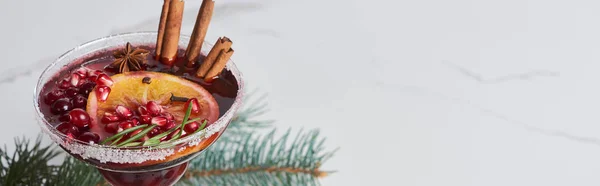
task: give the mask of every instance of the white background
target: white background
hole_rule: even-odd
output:
[[[233,39],[236,53],[233,57],[250,85],[268,94],[271,111],[266,117],[277,120],[277,127],[281,129],[320,128],[330,149],[342,148],[323,168],[339,171],[321,181],[325,185],[548,185],[598,185],[600,168],[600,51],[600,3],[589,0],[507,0],[501,1],[447,0],[332,0],[310,1],[286,0],[220,0],[217,5],[207,40],[212,41],[223,34]],[[13,136],[35,137],[39,132],[32,109],[32,91],[41,70],[61,53],[83,42],[111,34],[134,31],[155,31],[162,4],[161,0],[40,1],[0,1],[0,117],[3,121],[0,136],[0,143],[12,144]],[[183,33],[191,33],[200,0],[189,0],[186,4]]]

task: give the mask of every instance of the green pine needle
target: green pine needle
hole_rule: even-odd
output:
[[[291,133],[289,129],[284,135],[275,141],[275,130],[262,137],[254,134],[243,136],[235,136],[240,138],[241,143],[234,143],[218,141],[206,150],[201,155],[190,162],[189,169],[180,185],[319,185],[318,178],[326,176],[333,172],[320,170],[320,166],[334,153],[323,150],[323,140],[319,135],[318,129],[305,132],[300,131],[297,135],[296,140],[290,146],[287,142]]]
[[[259,98],[257,103],[253,103],[250,108],[242,109],[232,121],[227,130],[215,143],[190,162],[187,172],[177,185],[319,185],[318,179],[333,172],[320,170],[320,166],[330,158],[334,152],[324,150],[324,138],[320,137],[318,130],[299,131],[294,138],[289,130],[280,137],[276,137],[275,129],[263,136],[257,135],[257,129],[271,126],[272,121],[256,121],[255,117],[267,111],[266,104],[259,103],[265,98]],[[61,165],[49,165],[48,162],[64,151],[52,145],[42,147],[39,136],[33,144],[29,140],[15,139],[16,151],[12,154],[8,154],[6,147],[0,150],[0,185],[12,186],[17,185],[107,185],[97,169],[71,157],[67,157]],[[291,139],[295,139],[291,144],[287,141]]]
[[[51,145],[43,147],[41,145],[41,139],[39,136],[31,146],[29,139],[15,139],[16,147],[13,154],[8,154],[6,147],[4,149],[0,149],[0,185],[42,185],[48,182],[50,177],[55,173],[56,167],[48,166],[47,162],[56,157],[60,152]]]

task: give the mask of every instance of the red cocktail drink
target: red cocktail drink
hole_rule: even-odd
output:
[[[222,134],[240,106],[243,94],[243,83],[239,72],[230,60],[227,65],[215,78],[197,78],[196,73],[211,46],[205,45],[197,63],[190,66],[184,56],[184,48],[189,40],[188,36],[181,36],[180,49],[172,63],[166,65],[156,60],[154,47],[157,33],[148,32],[124,34],[106,37],[79,46],[64,54],[44,71],[37,84],[34,103],[42,129],[69,154],[98,168],[107,181],[114,185],[172,185],[184,174],[188,162],[215,141]]]

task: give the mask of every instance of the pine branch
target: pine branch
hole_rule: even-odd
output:
[[[191,161],[189,170],[185,176],[186,180],[180,184],[189,185],[308,185],[319,185],[318,178],[321,178],[331,173],[320,169],[321,164],[333,155],[333,152],[325,152],[323,146],[324,139],[320,138],[318,130],[314,130],[307,132],[300,131],[297,135],[294,141],[288,144],[290,137],[290,129],[280,138],[275,140],[275,129],[271,132],[263,137],[250,134],[242,137],[242,143],[232,143],[219,141],[209,148],[198,157]]]
[[[47,165],[47,162],[56,157],[61,152],[57,151],[52,145],[41,147],[41,137],[38,136],[32,147],[29,140],[24,138],[16,138],[15,141],[16,148],[13,154],[9,156],[6,146],[4,149],[0,149],[0,185],[42,185],[48,182],[48,178],[52,178],[55,174],[54,173],[55,167]]]
[[[61,166],[56,168],[56,174],[55,178],[50,185],[62,185],[66,186],[77,185],[84,185],[93,186],[98,184],[96,183],[105,183],[99,185],[107,185],[103,178],[96,168],[71,157],[66,157]]]

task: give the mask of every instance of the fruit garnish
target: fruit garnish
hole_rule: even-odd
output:
[[[89,130],[100,135],[100,140],[104,142],[110,137],[110,144],[114,144],[118,146],[123,146],[125,141],[136,142],[141,144],[146,140],[151,139],[157,135],[169,131],[175,131],[172,129],[182,128],[186,114],[185,106],[187,102],[173,101],[170,99],[173,95],[198,101],[191,106],[199,108],[197,112],[192,112],[188,117],[191,122],[199,121],[206,118],[208,124],[216,121],[219,116],[218,104],[211,94],[198,84],[176,76],[164,73],[144,71],[136,71],[123,73],[111,76],[112,82],[110,94],[104,95],[97,91],[92,91],[88,98],[87,111],[92,118]],[[125,131],[129,133],[136,132],[136,135],[121,135],[115,138],[115,134],[120,134]],[[106,96],[105,102],[100,101],[96,98],[100,95]],[[142,80],[150,78],[152,81],[148,84]],[[153,128],[136,128],[143,125]],[[165,140],[168,134],[160,138],[158,140]],[[131,128],[142,129],[141,131],[131,130]],[[118,142],[114,143],[118,137],[121,137]],[[135,140],[134,137],[141,137]],[[95,87],[98,89],[103,87]]]
[[[105,144],[115,145],[118,147],[147,146],[156,146],[160,144],[164,141],[168,142],[176,140],[183,136],[189,135],[204,129],[207,123],[207,120],[204,120],[202,126],[199,127],[197,121],[202,120],[200,118],[189,120],[192,113],[192,109],[193,105],[189,104],[185,104],[188,105],[185,115],[181,124],[155,135],[151,138],[142,141],[138,141],[161,125],[164,125],[167,118],[163,117],[154,117],[157,118],[162,118],[160,119],[153,119],[151,125],[147,124],[141,125],[124,130],[112,136],[107,138],[100,143]],[[123,137],[129,135],[129,137],[122,141]]]

